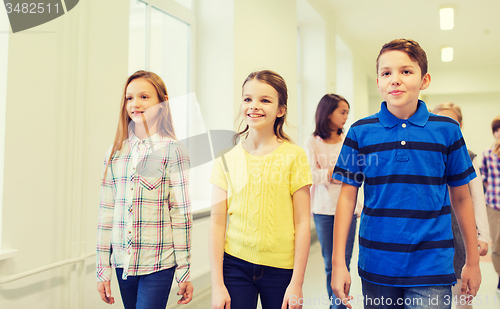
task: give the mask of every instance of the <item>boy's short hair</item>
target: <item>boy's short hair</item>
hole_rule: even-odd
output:
[[[421,73],[422,77],[427,73],[428,63],[425,51],[421,47],[416,41],[408,39],[395,39],[390,42],[385,44],[380,51],[376,61],[376,65],[377,73],[378,75],[379,61],[380,56],[385,52],[395,50],[404,52],[408,55],[411,60],[417,62],[421,69]]]

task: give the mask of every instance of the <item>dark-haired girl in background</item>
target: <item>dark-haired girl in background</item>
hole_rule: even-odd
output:
[[[334,217],[342,183],[332,179],[332,173],[338,158],[344,139],[343,128],[348,117],[349,105],[346,99],[336,94],[326,94],[320,101],[317,108],[315,118],[315,132],[305,140],[304,147],[308,156],[313,178],[313,185],[311,189],[311,206],[317,233],[321,246],[325,265],[327,289],[330,300],[330,308],[345,308],[332,292],[331,284],[333,235]],[[346,247],[346,265],[349,267],[352,254],[355,235],[357,216],[362,210],[359,203],[352,220]]]

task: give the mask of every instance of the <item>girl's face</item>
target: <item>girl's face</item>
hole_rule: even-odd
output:
[[[244,83],[241,110],[241,115],[250,128],[259,130],[264,129],[273,129],[274,124],[277,117],[282,117],[284,114],[284,108],[280,108],[279,105],[278,92],[271,86],[263,82],[254,79]]]
[[[344,101],[340,101],[337,108],[333,111],[331,115],[327,116],[330,121],[330,127],[334,130],[340,129],[344,127],[345,124],[348,117],[349,109],[349,108],[348,104]]]
[[[158,112],[160,101],[155,87],[148,81],[142,78],[137,78],[130,82],[126,89],[126,109],[129,116],[135,123],[143,123],[142,115],[144,115],[149,125],[149,121],[156,119]],[[169,99],[165,96],[165,100]]]
[[[500,140],[500,129],[497,129],[493,134],[496,140]]]
[[[462,125],[459,121],[458,116],[453,110],[442,110],[437,113],[437,115],[439,115],[446,116],[451,118],[460,123],[460,127]]]

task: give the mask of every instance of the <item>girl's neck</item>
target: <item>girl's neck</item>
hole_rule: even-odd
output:
[[[135,123],[134,128],[134,133],[138,138],[142,140],[146,139],[151,136],[155,135],[157,133],[157,129],[156,124],[155,122],[152,126],[148,126],[148,130],[146,130],[146,128],[143,123]],[[149,137],[148,135],[149,132]]]
[[[337,135],[337,130],[336,130],[332,132],[329,138],[325,139],[323,139],[323,142],[327,144],[334,144],[338,143],[342,141],[342,136],[338,134]]]
[[[274,133],[274,131],[268,132],[264,132],[250,129],[248,137],[243,141],[243,148],[248,152],[253,155],[262,156],[270,153],[280,146],[284,142],[279,140],[277,136]]]

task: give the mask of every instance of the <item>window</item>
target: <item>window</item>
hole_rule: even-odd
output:
[[[191,9],[192,5],[191,0],[130,0],[129,40],[129,56],[128,71],[129,75],[140,69],[144,69],[154,72],[160,76],[166,84],[169,96],[169,102],[172,111],[177,140],[184,140],[206,132],[200,109],[193,91],[193,51],[195,14]],[[193,204],[192,208],[193,212],[209,206],[205,201],[207,197],[195,189],[208,183],[209,169],[205,166],[196,166],[196,162],[192,162],[190,176],[190,191]],[[192,149],[189,144],[188,148]]]

